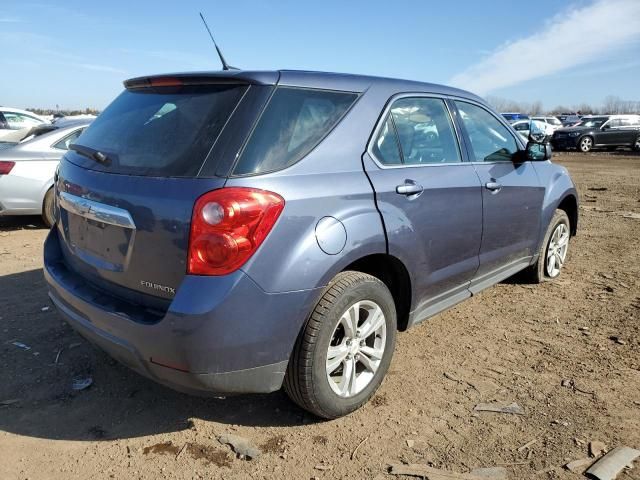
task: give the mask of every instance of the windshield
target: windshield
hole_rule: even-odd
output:
[[[584,127],[600,128],[608,119],[608,117],[595,117],[593,118],[584,119],[576,126]]]
[[[75,142],[79,146],[103,153],[110,161],[99,163],[70,151],[66,157],[69,161],[89,169],[103,170],[114,173],[154,176],[171,176],[180,177],[197,175],[207,155],[247,87],[242,85],[220,85],[127,89],[111,103],[105,110],[83,133]]]

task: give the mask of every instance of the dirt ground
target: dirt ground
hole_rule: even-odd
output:
[[[617,154],[561,154],[554,158],[569,168],[581,196],[579,235],[571,242],[568,263],[559,281],[533,286],[509,280],[399,336],[396,353],[387,379],[369,404],[348,417],[328,422],[318,421],[291,404],[284,393],[219,399],[193,398],[164,388],[135,374],[92,347],[63,322],[49,303],[42,274],[41,246],[47,232],[36,218],[0,222],[0,479],[173,478],[222,478],[371,479],[394,478],[387,473],[390,464],[419,463],[462,473],[476,467],[506,466],[510,479],[568,479],[581,477],[562,468],[566,462],[587,456],[589,441],[603,441],[610,449],[621,444],[640,449],[640,219],[624,217],[630,212],[640,213],[640,156]],[[242,460],[215,439],[226,432],[246,437],[264,451],[258,459]],[[474,412],[475,404],[490,401],[517,402],[526,415]],[[71,390],[72,379],[91,375],[94,383],[84,391]],[[622,473],[618,479],[640,479],[640,460],[635,469]]]

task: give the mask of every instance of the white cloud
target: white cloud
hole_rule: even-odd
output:
[[[553,18],[541,28],[539,32],[525,38],[503,45],[478,62],[452,78],[449,83],[470,90],[482,95],[494,90],[552,74],[605,57],[610,53],[624,49],[640,39],[640,0],[597,0],[588,6],[580,8],[574,7]]]
[[[76,64],[69,64],[74,65],[88,70],[111,73],[120,74],[126,74],[126,71],[113,67],[106,65],[95,64],[85,63],[80,63]]]

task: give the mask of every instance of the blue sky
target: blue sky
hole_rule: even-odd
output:
[[[608,94],[631,100],[640,100],[640,0],[585,0],[579,1],[538,0],[530,2],[497,1],[341,1],[325,0],[321,2],[245,0],[241,2],[195,1],[170,2],[139,0],[40,2],[3,0],[0,15],[0,104],[18,107],[103,108],[122,90],[122,80],[133,76],[174,71],[219,69],[219,63],[197,13],[202,10],[230,64],[249,69],[308,69],[380,75],[457,85],[478,93],[529,102],[541,100],[548,109],[558,104],[570,106],[584,102],[599,105]]]

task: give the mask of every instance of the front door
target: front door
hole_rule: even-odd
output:
[[[467,287],[477,269],[482,227],[482,195],[478,177],[472,164],[465,161],[458,140],[458,136],[445,101],[441,98],[418,96],[403,96],[396,99],[384,113],[367,152],[363,157],[366,172],[375,190],[376,203],[383,219],[388,239],[389,253],[400,259],[409,270],[412,281],[414,319],[420,320],[470,295]]]
[[[544,190],[539,181],[532,162],[514,163],[513,158],[519,148],[515,138],[506,126],[482,106],[467,102],[454,101],[468,141],[469,155],[472,159],[482,185],[483,215],[483,232],[479,258],[480,265],[473,282],[472,291],[479,290],[509,276],[528,265],[536,251],[540,228]]]

